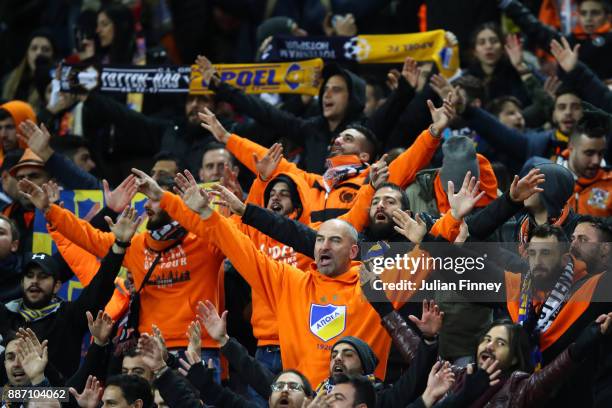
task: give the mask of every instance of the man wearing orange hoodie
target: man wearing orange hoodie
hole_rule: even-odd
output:
[[[17,100],[13,100],[1,105],[0,106],[0,166],[2,163],[6,152],[19,148],[19,147],[23,148],[27,147],[20,142],[18,138],[18,128],[20,123],[28,119],[34,122],[37,122],[36,115],[31,106],[25,102]]]
[[[604,217],[612,216],[612,171],[602,168],[601,164],[607,148],[608,118],[600,118],[586,114],[570,137],[568,148],[569,156],[566,165],[574,174],[576,181],[574,189],[574,193],[567,203],[576,213]]]

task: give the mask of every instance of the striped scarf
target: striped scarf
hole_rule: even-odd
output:
[[[179,225],[178,221],[173,221],[157,229],[149,232],[151,236],[155,241],[160,241],[177,240],[182,238],[187,233],[185,229]]]
[[[19,299],[17,302],[17,310],[19,314],[23,317],[26,322],[33,322],[41,320],[54,313],[59,309],[63,301],[63,300],[59,298],[54,296],[48,305],[41,308],[35,309],[30,308],[24,305],[23,300]]]
[[[570,258],[552,290],[546,299],[540,310],[539,315],[536,312],[533,302],[533,275],[531,271],[526,274],[521,285],[520,300],[518,322],[526,329],[530,336],[534,348],[532,351],[532,361],[537,371],[541,367],[542,357],[540,346],[540,334],[548,330],[556,317],[571,294],[572,285],[574,280],[574,261]]]
[[[323,182],[326,192],[328,193],[340,183],[345,180],[359,174],[369,166],[361,161],[357,155],[341,155],[328,158],[326,162],[326,167],[327,169],[323,175]]]

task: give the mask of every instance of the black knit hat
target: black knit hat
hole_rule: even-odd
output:
[[[350,336],[346,336],[337,341],[332,347],[332,351],[338,344],[345,343],[351,345],[356,351],[360,359],[363,369],[365,376],[373,373],[379,361],[377,357],[373,351],[367,343],[360,339],[356,337]]]

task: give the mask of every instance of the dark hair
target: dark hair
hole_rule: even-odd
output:
[[[567,243],[568,239],[563,229],[557,226],[546,224],[541,224],[543,225],[538,225],[529,231],[528,241],[535,237],[542,238],[550,237],[551,236],[555,236],[559,242]]]
[[[469,49],[471,52],[473,61],[477,61],[473,55],[475,51],[477,40],[478,35],[483,31],[487,29],[493,31],[503,45],[504,41],[504,36],[501,28],[499,24],[494,22],[486,22],[477,26],[471,33],[469,40]],[[502,54],[502,59],[505,58],[505,54]]]
[[[141,353],[139,352],[137,347],[130,347],[123,353],[122,357],[127,357],[132,358],[141,356]]]
[[[215,150],[222,149],[227,151],[230,157],[230,163],[233,165],[231,166],[235,166],[239,165],[235,157],[229,151],[224,144],[217,142],[211,142],[206,145],[205,146],[202,153],[202,160],[206,153],[212,150]]]
[[[511,185],[513,177],[508,168],[504,163],[497,161],[490,163],[498,183],[498,187],[500,191],[508,191]]]
[[[476,99],[485,100],[485,88],[483,82],[478,78],[472,75],[464,75],[452,81],[452,85],[457,86],[463,89],[466,93],[468,100],[465,102],[469,103]]]
[[[354,403],[353,407],[359,404],[364,404],[368,407],[372,408],[376,406],[376,392],[374,386],[368,377],[361,375],[349,375],[342,373],[334,375],[333,379],[335,384],[344,384],[348,383],[352,385],[355,391]]]
[[[582,101],[582,99],[578,93],[575,89],[567,86],[561,85],[557,90],[555,93],[554,101],[556,105],[556,103],[557,99],[562,96],[567,94],[571,94],[581,99]]]
[[[1,345],[6,348],[11,341],[18,339],[16,331],[10,330],[3,336],[2,335],[2,340]],[[3,355],[4,357],[4,353],[2,353]]]
[[[597,230],[600,235],[600,242],[612,242],[612,226],[605,218],[588,215],[580,215],[576,225],[584,223],[588,223]]]
[[[380,150],[380,143],[375,134],[371,129],[357,122],[353,122],[348,124],[345,129],[352,129],[356,130],[365,136],[366,140],[366,146],[363,147],[365,151],[370,154],[370,162],[372,162],[376,159],[378,151]]]
[[[119,387],[121,389],[123,396],[129,404],[132,404],[139,399],[143,401],[143,408],[152,408],[154,400],[150,385],[146,380],[138,376],[132,375],[125,375],[116,375],[109,378],[106,383],[106,387],[113,386]]]
[[[66,136],[52,138],[50,142],[52,148],[63,154],[72,158],[76,153],[78,149],[83,148],[90,149],[88,141],[85,138],[77,136],[68,135]]]
[[[490,113],[495,116],[498,116],[502,111],[506,103],[512,103],[516,105],[520,109],[522,109],[522,105],[519,99],[513,96],[509,95],[505,95],[494,99],[487,104],[486,109]]]
[[[153,158],[154,162],[163,161],[174,161],[178,169],[178,172],[182,172],[185,168],[182,159],[177,155],[171,152],[164,150],[162,150],[155,154]]]
[[[384,182],[379,188],[375,190],[377,191],[383,188],[389,188],[400,193],[401,197],[400,199],[401,207],[402,210],[407,210],[410,208],[410,204],[408,196],[405,190],[400,187],[396,184],[388,182]]]
[[[14,119],[10,112],[5,109],[1,108],[0,109],[0,120],[4,120],[8,118]]]
[[[584,114],[580,121],[577,124],[570,137],[570,141],[574,141],[582,135],[584,135],[590,138],[606,138],[610,129],[610,119],[606,116],[601,114],[588,112]]]
[[[508,330],[509,343],[510,357],[516,359],[516,361],[509,369],[510,372],[515,371],[520,371],[530,373],[533,371],[533,366],[531,362],[531,346],[528,334],[521,324],[517,324],[506,318],[493,321],[483,332],[480,337],[480,341],[493,327],[503,326]]]
[[[12,241],[16,241],[20,239],[20,236],[19,231],[15,222],[15,221],[3,214],[0,214],[0,220],[4,220],[5,221],[9,224],[11,233]]]
[[[114,30],[113,39],[109,51],[109,59],[111,63],[131,63],[135,47],[134,20],[131,10],[125,6],[117,4],[112,4],[101,9],[97,14],[104,13],[112,21]]]
[[[304,388],[304,392],[307,397],[309,397],[313,396],[313,390],[311,385],[308,379],[300,372],[296,370],[292,369],[287,369],[289,370],[284,370],[277,374],[272,380],[272,384],[274,384],[282,374],[289,373],[291,373],[297,375],[301,380]]]
[[[372,75],[364,76],[364,78],[367,85],[371,85],[374,90],[374,95],[375,99],[379,100],[385,98],[390,94],[390,90],[386,85],[381,79],[377,77]]]

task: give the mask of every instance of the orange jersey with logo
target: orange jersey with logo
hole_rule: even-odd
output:
[[[576,213],[602,217],[607,217],[612,216],[612,172],[600,169],[595,177],[591,179],[580,178],[576,181],[573,196],[569,199],[568,204]]]
[[[294,368],[304,373],[311,383],[317,384],[329,375],[330,347],[341,337],[349,335],[358,337],[367,342],[380,360],[375,372],[377,377],[384,378],[391,339],[380,323],[380,318],[363,295],[359,282],[359,262],[353,262],[349,270],[340,276],[332,278],[319,273],[313,263],[305,272],[287,264],[273,261],[259,251],[249,238],[238,230],[235,224],[216,213],[206,220],[202,220],[199,215],[189,210],[178,196],[165,192],[160,203],[161,207],[182,225],[197,235],[203,234],[210,238],[211,242],[223,251],[251,286],[253,291],[266,298],[279,322],[279,336],[284,369]]]
[[[140,294],[141,306],[139,321],[139,332],[151,332],[151,324],[156,324],[163,333],[168,347],[186,347],[188,343],[185,333],[190,322],[195,319],[196,306],[199,301],[208,299],[219,308],[220,299],[218,275],[224,256],[215,246],[210,245],[208,240],[188,233],[178,245],[163,250],[163,242],[153,240],[148,232],[135,234],[131,242],[131,246],[127,249],[123,264],[133,275],[135,287],[140,287],[148,270],[158,254],[155,250],[162,251],[162,256],[145,287]],[[100,258],[104,256],[115,240],[115,234],[99,231],[70,212],[56,205],[52,205],[46,215],[47,221],[65,237],[88,252]],[[218,344],[203,329],[202,334],[202,346],[209,348],[219,348]]]

